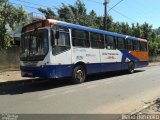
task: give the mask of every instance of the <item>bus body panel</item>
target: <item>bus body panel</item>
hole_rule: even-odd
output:
[[[105,49],[107,48],[101,49],[95,49],[90,47],[88,48],[78,47],[74,47],[72,46],[72,42],[71,29],[73,28],[90,32],[94,32],[106,35],[112,35],[118,37],[124,38],[125,39],[127,38],[138,41],[145,41],[146,43],[146,40],[141,39],[133,37],[115,33],[86,27],[63,22],[54,20],[45,20],[48,21],[48,28],[50,28],[50,25],[60,25],[69,28],[70,40],[71,44],[71,48],[55,55],[53,55],[52,50],[51,39],[49,39],[49,52],[43,61],[21,61],[20,63],[20,67],[22,75],[23,76],[37,77],[46,78],[54,78],[71,77],[75,66],[77,63],[81,62],[85,64],[87,72],[87,74],[92,74],[96,73],[113,71],[122,70],[127,70],[129,62],[134,62],[136,68],[140,67],[144,67],[148,65],[148,52],[140,51],[142,52],[136,51],[120,50],[116,49],[112,50]],[[50,32],[49,34],[49,38],[50,38]]]
[[[149,52],[140,51],[136,52],[138,51],[132,51],[129,53],[139,59],[139,61],[148,61],[149,60],[148,53]]]
[[[87,73],[89,74],[99,72],[101,72],[101,66],[99,65],[101,62],[100,63],[100,58],[99,49],[83,48],[79,48],[73,47],[72,56],[73,56],[72,59],[72,63],[75,64],[80,62],[84,62],[82,63],[86,64],[87,68]],[[95,64],[98,63],[99,63],[99,64]]]
[[[121,70],[121,66],[122,54],[119,50],[114,50],[100,49],[101,61],[102,72],[112,71]]]
[[[56,78],[62,77],[66,77],[71,75],[72,69],[72,65],[73,67],[72,62],[72,58],[71,60],[72,56],[72,52],[71,51],[73,50],[69,49],[71,50],[68,50],[59,54],[55,55],[51,55],[51,61],[50,65],[52,65],[56,66]]]

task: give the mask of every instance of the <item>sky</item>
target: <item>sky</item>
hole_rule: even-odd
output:
[[[139,22],[138,23],[142,24],[145,22],[146,22],[153,26],[153,28],[157,28],[160,27],[160,0],[124,0],[119,4],[111,10],[109,10],[111,8],[121,0],[109,0],[108,6],[108,14],[112,17],[115,22],[127,22],[130,24],[135,23]],[[34,8],[36,8],[43,7],[41,8],[51,7],[54,11],[55,7],[59,7],[63,4],[62,3],[75,5],[74,4],[76,0],[9,0],[12,4],[16,6],[23,5],[27,12],[36,12],[38,16],[39,11],[38,11]],[[103,16],[104,14],[104,6],[103,4],[104,0],[81,0],[85,3],[87,10],[88,14],[93,8],[98,16]],[[27,2],[33,3],[34,4],[24,3]],[[35,7],[33,8],[29,8],[31,7]],[[31,6],[30,7],[26,7],[29,6]],[[39,5],[34,5],[37,4]]]

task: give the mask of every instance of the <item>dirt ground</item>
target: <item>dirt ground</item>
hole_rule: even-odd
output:
[[[20,71],[18,70],[8,70],[6,71],[1,71],[0,74],[0,82],[5,82],[12,81],[16,81],[30,79],[28,78],[21,77]]]
[[[160,114],[160,98],[156,99],[154,102],[153,100],[153,104],[152,104],[148,107],[139,112],[139,114]]]

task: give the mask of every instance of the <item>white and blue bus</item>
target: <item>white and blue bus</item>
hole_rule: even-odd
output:
[[[77,83],[81,83],[85,81],[86,75],[98,73],[102,73],[112,71],[116,71],[127,70],[132,74],[136,68],[148,66],[148,53],[147,40],[133,37],[129,36],[101,30],[93,28],[77,25],[55,20],[47,19],[41,21],[35,22],[23,27],[21,39],[20,62],[21,75],[24,77],[56,78],[72,77],[73,82]]]

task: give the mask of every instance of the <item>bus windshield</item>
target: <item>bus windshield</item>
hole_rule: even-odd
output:
[[[40,29],[42,30],[38,30],[29,32],[22,34],[21,39],[21,43],[20,58],[22,61],[29,60],[33,61],[36,60],[43,60],[46,55],[48,52],[49,47],[48,40],[48,30],[46,29]]]

